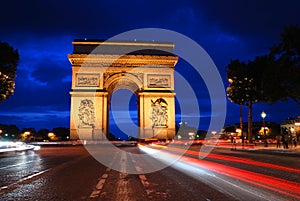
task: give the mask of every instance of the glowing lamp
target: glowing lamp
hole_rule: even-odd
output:
[[[264,119],[266,117],[266,113],[263,111],[262,110],[261,117]]]

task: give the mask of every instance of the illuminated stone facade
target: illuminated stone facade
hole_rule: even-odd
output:
[[[76,40],[72,43],[74,48],[73,53],[68,55],[69,60],[72,65],[72,75],[71,108],[70,123],[71,139],[77,139],[100,140],[105,138],[109,131],[109,106],[110,98],[114,91],[121,89],[128,89],[137,95],[138,113],[139,138],[143,139],[155,137],[160,139],[173,138],[175,135],[175,118],[174,67],[177,62],[178,58],[172,54],[174,46],[172,43],[138,42],[104,41],[96,41]]]

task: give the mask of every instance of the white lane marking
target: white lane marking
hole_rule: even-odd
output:
[[[136,169],[138,173],[141,173],[142,172],[142,168],[138,166],[135,166]]]
[[[150,184],[147,180],[146,176],[144,174],[140,174],[138,175],[140,180],[144,187],[148,187]],[[135,167],[138,173],[139,171],[139,173],[143,172],[142,168],[141,167],[136,165]]]
[[[149,182],[147,180],[146,176],[142,174],[143,175],[139,175],[140,180],[144,187],[148,187],[149,186]]]
[[[120,172],[119,175],[119,180],[117,184],[117,194],[116,201],[132,201],[135,199],[131,198],[130,199],[129,193],[130,195],[131,191],[128,187],[128,174],[126,173]]]
[[[108,174],[103,174],[102,177],[97,184],[96,187],[97,190],[102,190],[103,186],[105,182],[108,177]]]
[[[130,194],[132,194],[131,190],[128,185],[129,181],[128,180],[128,175],[126,169],[127,154],[123,152],[122,151],[121,158],[121,171],[119,174],[119,180],[117,184],[117,194],[116,201],[132,201],[134,200],[132,196],[130,199]]]
[[[145,189],[147,195],[150,200],[151,196],[151,193],[156,192],[152,189],[149,189],[150,184],[147,179],[146,175],[142,174],[137,175],[139,176],[140,181]],[[142,173],[143,171],[141,167],[137,165],[135,165],[135,167],[137,171],[137,172]]]
[[[94,198],[99,196],[102,190],[107,178],[108,178],[109,174],[109,172],[112,170],[109,168],[107,168],[105,173],[103,174],[99,180],[99,181],[95,187],[94,191],[91,193],[90,198]]]
[[[34,174],[28,176],[18,181],[13,183],[6,186],[4,186],[0,187],[0,191],[4,189],[6,189],[10,187],[18,184],[25,181],[37,176],[42,174],[50,170],[51,168],[45,170],[44,171],[38,172]]]
[[[91,193],[90,198],[94,198],[98,197],[101,192],[101,190],[95,190]]]
[[[110,167],[112,167],[113,162],[110,162],[109,166],[109,167],[108,166],[105,173],[100,177],[99,181],[96,185],[93,191],[90,196],[90,198],[95,198],[99,196],[102,190],[107,178],[108,178],[109,174],[110,170],[111,172],[111,168],[109,168]],[[116,158],[116,155],[114,155],[113,160],[117,159]]]

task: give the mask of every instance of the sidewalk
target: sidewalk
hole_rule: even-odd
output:
[[[266,148],[264,144],[254,144],[250,145],[248,144],[244,144],[244,146],[241,144],[235,144],[237,145],[231,144],[231,150],[236,151],[245,151],[259,153],[265,153],[272,154],[285,155],[296,156],[300,157],[300,146],[298,143],[297,147],[292,146],[294,145],[289,144],[289,148],[288,149],[284,149],[282,143],[280,148],[277,148],[277,145],[272,143],[273,144],[268,144],[268,146]]]

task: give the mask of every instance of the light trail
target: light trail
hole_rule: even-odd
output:
[[[299,183],[286,180],[262,174],[236,168],[216,163],[208,161],[201,160],[185,156],[183,156],[180,160],[187,162],[192,165],[207,169],[216,173],[224,175],[233,178],[249,183],[283,194],[293,197],[300,200],[300,196],[298,192],[300,192],[300,185]]]
[[[218,154],[214,154],[210,153],[208,155],[200,152],[189,150],[183,150],[183,149],[166,146],[164,147],[169,149],[166,150],[168,151],[177,153],[181,153],[181,156],[184,151],[186,154],[198,157],[205,156],[209,158],[211,158],[221,160],[225,161],[224,160],[232,162],[241,163],[245,164],[250,165],[258,166],[267,168],[280,170],[294,173],[299,174],[300,174],[300,169],[293,168],[289,167],[272,164],[263,162],[255,161],[251,159],[240,158],[231,156],[227,156]]]
[[[258,197],[263,198],[268,200],[268,196],[272,196],[273,193],[262,191],[262,188],[295,199],[300,200],[300,185],[299,183],[262,174],[249,171],[213,162],[187,156],[183,156],[171,166],[179,168],[185,174],[196,176],[193,174],[197,173],[197,178],[202,181],[205,180],[205,182],[219,189],[227,189],[227,194],[234,194],[238,197],[237,192],[247,193],[249,198]],[[236,162],[238,162],[265,167],[278,169],[297,173],[300,171],[295,169],[266,163],[253,161],[249,159],[240,159],[236,157],[224,157],[214,154],[207,156],[214,158]],[[161,149],[157,159],[166,162],[170,160],[170,158],[175,157],[174,152],[183,153],[179,149],[167,147],[169,149]],[[240,181],[256,186],[255,190],[249,191],[249,186],[241,187],[241,184]],[[141,150],[151,155],[153,149],[145,146],[139,146]],[[199,152],[188,150],[186,154],[199,155]],[[225,176],[225,180],[214,174]],[[232,192],[229,188],[234,188],[236,192]],[[279,199],[277,196],[276,199],[283,200],[283,198]],[[222,185],[219,184],[220,181]]]

